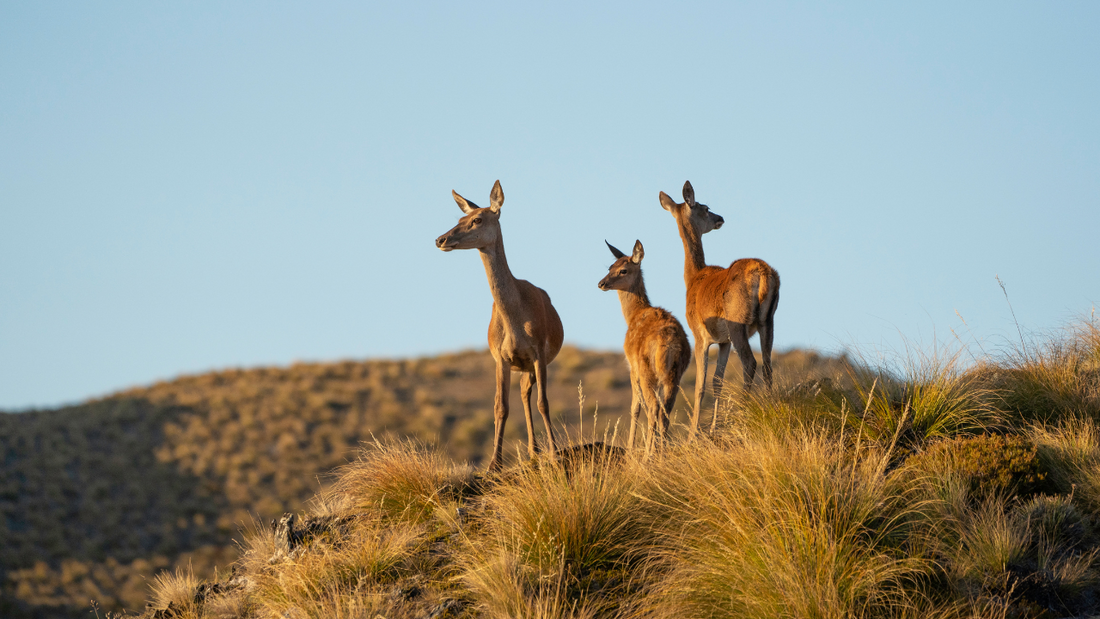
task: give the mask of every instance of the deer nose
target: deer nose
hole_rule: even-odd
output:
[[[715,229],[721,228],[722,224],[723,226],[724,220],[721,216],[715,215],[716,219],[715,224]]]
[[[447,235],[442,235],[435,240],[435,245],[436,243],[437,248],[442,248],[445,244],[447,239]]]

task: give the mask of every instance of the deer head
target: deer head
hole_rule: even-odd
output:
[[[693,188],[690,181],[686,181],[683,188],[684,203],[677,203],[663,191],[659,195],[661,206],[675,217],[680,227],[689,226],[697,235],[701,235],[721,227],[725,221],[722,217],[710,211],[709,206],[696,202]]]
[[[598,287],[603,291],[614,290],[636,290],[641,277],[641,262],[644,256],[644,250],[640,241],[636,241],[632,255],[628,256],[605,241],[612,254],[617,260],[610,266],[608,274],[598,283]]]
[[[452,190],[453,197],[464,214],[456,226],[436,239],[435,243],[437,247],[446,252],[456,249],[480,249],[497,243],[501,235],[499,220],[500,210],[504,200],[504,196],[499,180],[496,180],[490,196],[490,208],[481,208],[464,198]]]

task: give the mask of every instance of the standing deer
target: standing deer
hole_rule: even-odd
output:
[[[539,450],[533,427],[530,398],[533,383],[537,386],[537,406],[546,426],[551,459],[555,457],[557,447],[549,413],[547,397],[547,365],[557,356],[563,341],[562,324],[546,292],[526,281],[515,278],[508,267],[499,220],[504,195],[498,179],[491,191],[489,208],[481,208],[452,191],[453,197],[464,214],[455,227],[436,239],[436,246],[446,252],[456,249],[479,249],[494,302],[488,332],[489,349],[496,363],[496,392],[494,406],[495,430],[493,453],[488,468],[492,472],[501,468],[504,430],[509,411],[509,394],[511,371],[521,371],[521,397],[527,424],[529,457],[534,458]]]
[[[695,341],[696,379],[692,425],[694,433],[698,431],[699,412],[705,388],[709,348],[713,343],[719,346],[713,389],[716,398],[720,390],[731,343],[736,350],[742,363],[745,389],[751,389],[757,365],[748,341],[754,333],[759,332],[765,386],[770,388],[772,384],[771,354],[774,334],[774,315],[778,304],[780,281],[778,273],[763,260],[749,258],[736,260],[727,268],[706,265],[700,236],[722,226],[724,220],[705,205],[696,202],[692,185],[686,181],[683,188],[684,203],[679,204],[662,191],[659,196],[661,206],[672,214],[676,221],[685,251],[686,317]],[[712,432],[716,422],[717,404],[712,421]]]
[[[641,407],[646,409],[649,433],[645,448],[647,454],[662,440],[668,428],[670,414],[677,395],[679,383],[691,359],[690,348],[685,331],[677,319],[663,308],[652,306],[646,293],[641,267],[644,251],[641,241],[636,241],[631,257],[607,243],[608,247],[616,259],[598,285],[601,290],[617,290],[627,325],[624,347],[624,352],[629,366],[632,390],[631,416],[628,449],[633,448],[637,421]],[[663,393],[659,395],[658,386]]]

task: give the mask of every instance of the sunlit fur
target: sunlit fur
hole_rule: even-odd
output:
[[[686,181],[683,189],[684,203],[677,203],[662,191],[659,196],[662,207],[675,217],[685,251],[686,317],[695,341],[696,381],[692,424],[693,432],[698,430],[699,413],[704,392],[709,348],[712,344],[719,344],[719,350],[714,377],[715,396],[720,390],[731,344],[736,350],[743,366],[743,376],[746,389],[751,388],[757,364],[748,341],[750,337],[759,331],[764,384],[770,389],[772,382],[771,352],[774,333],[774,315],[778,304],[780,281],[778,273],[764,261],[753,258],[736,260],[727,268],[706,265],[701,239],[701,235],[723,226],[724,219],[696,201],[691,183]]]
[[[497,385],[494,409],[495,427],[493,454],[489,464],[489,471],[501,468],[504,430],[509,410],[508,395],[511,371],[521,371],[521,398],[527,423],[529,455],[533,458],[539,450],[533,427],[530,399],[532,387],[537,386],[538,409],[545,423],[550,454],[553,459],[557,447],[551,423],[546,392],[547,382],[547,365],[557,356],[563,341],[563,327],[547,293],[529,282],[514,278],[507,264],[499,219],[504,196],[498,179],[492,190],[489,208],[481,208],[452,191],[453,197],[465,214],[454,228],[436,239],[436,246],[445,251],[456,249],[479,249],[494,300],[488,334],[489,349],[497,365]]]
[[[690,348],[685,331],[677,319],[665,309],[651,305],[646,293],[641,267],[644,251],[640,241],[636,241],[632,256],[627,256],[608,244],[616,259],[598,285],[601,290],[617,290],[627,325],[627,331],[624,343],[624,353],[630,368],[632,391],[631,418],[628,447],[633,448],[639,411],[644,406],[647,416],[649,432],[646,447],[647,454],[662,440],[668,428],[670,414],[677,395],[680,380],[690,362]]]

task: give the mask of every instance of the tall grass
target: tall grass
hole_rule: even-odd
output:
[[[492,617],[525,616],[517,611],[531,600],[570,609],[569,613],[607,612],[620,606],[620,599],[627,590],[629,577],[651,536],[647,506],[638,496],[638,471],[642,464],[633,459],[624,463],[616,459],[597,456],[580,460],[568,467],[550,466],[527,469],[492,487],[484,496],[484,514],[478,531],[470,537],[464,550],[462,579],[482,601],[482,608]]]
[[[904,584],[920,581],[927,567],[906,548],[904,526],[907,507],[897,500],[892,477],[886,474],[887,452],[867,445],[853,452],[834,440],[799,431],[784,434],[749,434],[737,431],[717,442],[702,444],[659,463],[648,478],[651,497],[673,512],[663,532],[667,542],[658,555],[668,574],[650,592],[653,614],[658,617],[868,617],[883,609],[909,606]]]

